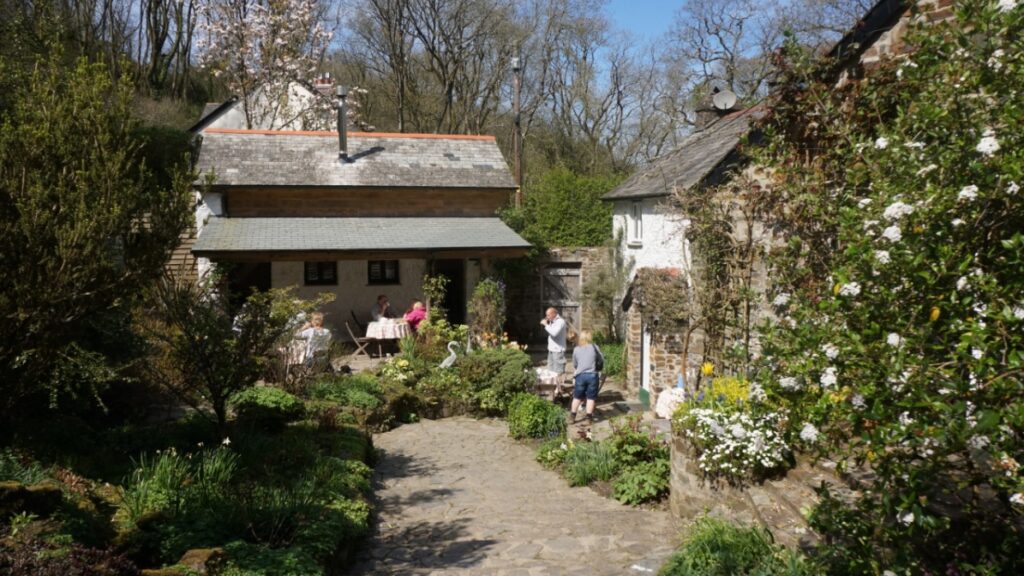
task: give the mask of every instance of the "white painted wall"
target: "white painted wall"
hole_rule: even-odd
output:
[[[210,216],[224,216],[223,203],[223,197],[221,193],[215,193],[211,192],[203,193],[196,191],[194,195],[196,201],[196,205],[194,214],[195,218],[195,227],[197,239],[201,234]],[[210,260],[206,258],[200,257],[197,260],[197,272],[200,279],[205,277],[212,269],[212,264]]]
[[[424,300],[421,290],[423,276],[427,269],[425,259],[402,259],[399,264],[400,285],[367,285],[367,262],[363,260],[345,260],[337,262],[338,284],[334,286],[304,286],[304,263],[287,261],[271,262],[272,288],[296,287],[296,295],[305,299],[311,299],[324,292],[333,292],[336,296],[335,300],[323,307],[325,325],[331,329],[336,339],[349,340],[345,327],[345,322],[352,324],[350,310],[354,311],[359,320],[365,324],[370,320],[371,311],[379,294],[387,294],[396,314],[400,317],[414,300]],[[358,329],[353,325],[353,331]]]
[[[613,230],[621,237],[620,247],[627,263],[631,261],[630,279],[637,268],[678,268],[684,271],[689,282],[692,265],[689,243],[685,235],[690,221],[668,206],[665,198],[645,198],[637,201],[640,207],[642,223],[642,237],[639,242],[631,240],[634,201],[615,201],[613,208]]]
[[[265,93],[260,90],[252,100],[252,110],[258,110],[254,116],[257,124],[252,129],[278,130],[335,129],[330,123],[333,119],[316,112],[308,112],[317,96],[304,86],[292,81],[283,102],[278,103],[276,117],[270,118],[272,112],[258,109],[265,106],[270,110]],[[248,129],[243,103],[239,101],[205,128]]]

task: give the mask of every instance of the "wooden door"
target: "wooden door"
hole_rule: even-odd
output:
[[[546,266],[541,273],[541,308],[538,318],[542,316],[548,307],[555,307],[561,316],[574,327],[577,332],[582,329],[581,307],[582,289],[581,267],[580,263],[554,263]]]

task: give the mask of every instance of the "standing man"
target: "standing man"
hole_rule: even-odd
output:
[[[548,335],[548,370],[561,374],[565,368],[566,332],[566,324],[565,320],[561,318],[555,308],[551,307],[546,310],[545,316],[540,322],[544,327]]]

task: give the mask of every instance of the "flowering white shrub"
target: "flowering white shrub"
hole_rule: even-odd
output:
[[[786,316],[762,333],[763,366],[757,378],[768,398],[786,412],[785,439],[839,465],[870,470],[870,483],[849,502],[826,497],[811,518],[812,527],[826,535],[831,545],[821,553],[830,574],[1024,574],[1024,558],[1019,555],[1024,497],[1024,471],[1016,458],[1024,452],[1024,204],[1018,190],[1024,179],[1024,10],[1017,0],[958,0],[953,3],[954,20],[942,23],[922,17],[918,30],[912,24],[903,53],[846,92],[793,65],[789,81],[781,81],[763,161],[776,171],[777,197],[789,199],[773,215],[782,248],[773,249],[773,291],[792,294]],[[839,350],[834,358],[820,353],[824,341]]]
[[[697,466],[709,476],[721,477],[733,482],[741,482],[759,477],[786,464],[790,451],[780,432],[780,416],[772,412],[755,415],[740,411],[710,407],[681,410],[674,419],[674,425],[682,437],[687,439],[697,454]]]

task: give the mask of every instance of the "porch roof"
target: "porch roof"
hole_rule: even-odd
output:
[[[197,256],[227,259],[250,259],[256,256],[279,259],[307,259],[318,256],[340,259],[365,259],[369,255],[400,257],[428,257],[432,254],[471,257],[524,255],[531,245],[495,217],[448,217],[270,218],[235,218],[211,217],[194,244],[192,251]]]

